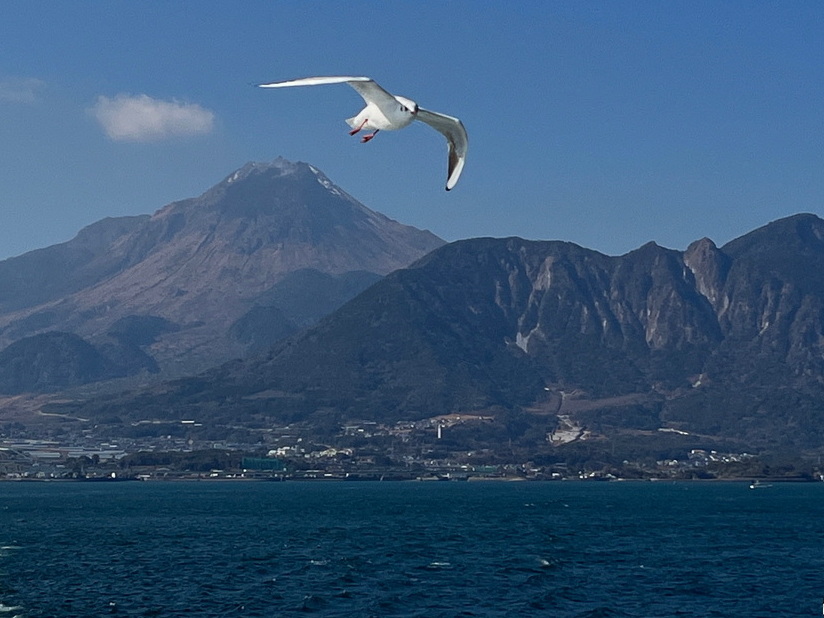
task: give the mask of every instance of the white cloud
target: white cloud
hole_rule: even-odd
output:
[[[26,77],[7,77],[0,80],[0,101],[28,104],[33,103],[37,100],[39,91],[46,85],[43,81],[36,78]]]
[[[91,111],[110,139],[118,141],[155,141],[171,137],[205,134],[212,131],[214,123],[214,113],[196,104],[154,99],[144,94],[135,96],[120,94],[112,98],[100,96]]]

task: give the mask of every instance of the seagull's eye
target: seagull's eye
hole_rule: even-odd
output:
[[[401,105],[400,109],[404,112],[410,111],[405,106]]]

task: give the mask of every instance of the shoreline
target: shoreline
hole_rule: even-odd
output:
[[[651,477],[647,478],[581,478],[573,477],[556,479],[532,478],[513,476],[496,477],[474,476],[463,478],[431,478],[411,477],[407,478],[393,477],[389,478],[359,477],[350,478],[336,477],[245,477],[241,476],[203,477],[181,475],[177,476],[140,478],[136,477],[122,477],[114,478],[102,477],[80,478],[16,478],[0,477],[0,483],[52,483],[113,484],[137,482],[151,483],[202,482],[283,483],[375,483],[379,482],[398,483],[510,483],[574,483],[589,484],[612,483],[736,483],[752,485],[756,480],[766,488],[772,484],[812,484],[824,482],[824,480],[811,478],[766,477],[758,478],[749,477],[721,478],[696,478],[688,479]]]

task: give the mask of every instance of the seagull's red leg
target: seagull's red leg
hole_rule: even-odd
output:
[[[355,128],[349,132],[349,135],[354,135],[363,129],[368,120],[369,119],[364,119],[364,120],[361,124],[361,125],[356,128]]]
[[[361,143],[365,143],[369,141],[375,137],[379,130],[375,130],[373,133],[366,135],[361,138]]]

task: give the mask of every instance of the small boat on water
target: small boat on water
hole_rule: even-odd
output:
[[[754,480],[749,486],[750,489],[757,489],[768,488],[772,486],[771,484],[766,484],[762,483],[758,480]]]

